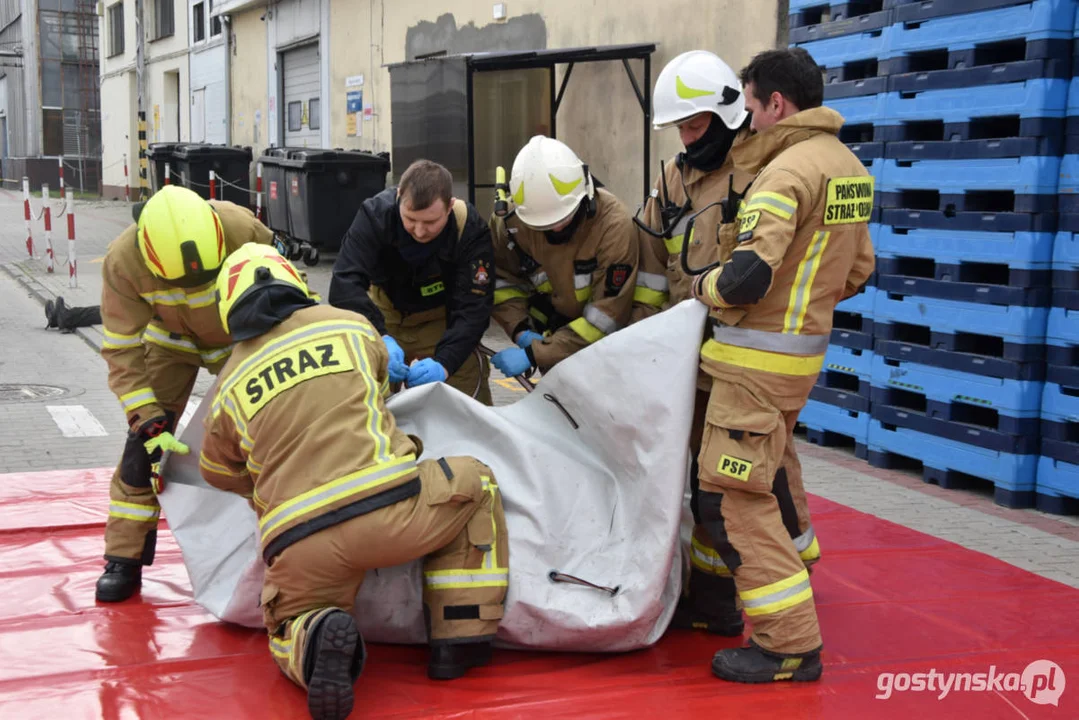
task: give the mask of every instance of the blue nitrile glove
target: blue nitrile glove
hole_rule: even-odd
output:
[[[393,337],[385,334],[382,338],[389,352],[388,372],[390,381],[394,383],[402,382],[409,375],[409,369],[405,362],[405,355],[403,350]]]
[[[506,349],[499,352],[494,355],[491,360],[492,364],[502,372],[507,377],[514,377],[522,374],[526,372],[532,367],[532,363],[525,349],[515,347]]]
[[[414,387],[433,382],[444,382],[447,378],[447,373],[444,367],[432,358],[424,358],[416,363],[408,369],[408,379],[407,383],[408,387]]]
[[[516,343],[519,348],[524,349],[530,347],[533,341],[543,341],[543,335],[530,330],[524,330],[517,338]]]

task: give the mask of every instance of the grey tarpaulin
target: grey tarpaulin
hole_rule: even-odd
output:
[[[535,391],[509,406],[486,407],[444,384],[429,384],[393,396],[388,404],[402,428],[423,438],[425,459],[470,453],[491,466],[503,493],[510,539],[510,579],[505,612],[497,638],[502,646],[575,651],[625,651],[654,644],[668,626],[680,588],[682,567],[679,538],[688,460],[688,438],[706,308],[690,299],[657,316],[613,334],[562,362],[542,379]],[[221,620],[261,628],[259,601],[263,565],[256,547],[256,517],[243,498],[209,488],[198,474],[198,457],[204,413],[211,393],[180,435],[192,453],[165,458],[163,473],[169,483],[159,500],[183,555],[197,602]],[[364,636],[373,642],[424,643],[420,564],[368,572],[354,611]],[[620,590],[615,594],[548,579],[552,569]]]

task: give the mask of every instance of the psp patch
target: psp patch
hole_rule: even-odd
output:
[[[739,224],[739,234],[751,233],[758,225],[761,215],[761,211],[757,210],[745,214],[741,218]]]
[[[721,457],[717,466],[717,472],[721,474],[738,480],[747,483],[753,467],[752,463],[724,454]]]
[[[874,192],[874,177],[848,177],[830,178],[827,185],[826,202],[824,213],[824,225],[832,225],[868,222],[872,216]]]
[[[625,284],[632,270],[632,266],[627,264],[614,264],[608,267],[606,278],[606,291],[608,295],[617,295],[621,290]]]
[[[484,260],[477,260],[472,263],[473,280],[473,284],[477,286],[485,286],[489,284],[490,280],[488,263]]]

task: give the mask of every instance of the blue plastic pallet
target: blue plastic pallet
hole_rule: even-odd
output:
[[[810,399],[799,414],[798,421],[806,426],[807,432],[807,440],[817,445],[829,447],[854,443],[856,456],[863,459],[866,457],[866,447],[870,417],[869,413],[849,410]]]
[[[1058,177],[1059,213],[1079,213],[1079,154],[1069,154],[1061,158]]]
[[[1057,231],[1061,216],[1053,213],[998,212],[987,206],[986,210],[957,212],[949,208],[942,210],[908,209],[884,208],[879,211],[880,222],[887,225],[953,231],[969,231],[1009,233],[1018,232],[1053,233]],[[985,198],[991,202],[994,198]]]
[[[833,315],[833,327],[830,340],[832,344],[855,349],[872,350],[874,329],[873,314],[873,306],[876,290],[876,286],[867,286],[860,292],[836,305]]]
[[[974,424],[935,417],[928,412],[905,407],[898,398],[903,396],[899,391],[873,388],[871,418],[886,424],[928,434],[935,437],[1000,452],[1019,455],[1038,455],[1041,451],[1041,439],[1038,433],[1039,419],[1035,418],[1029,423],[1034,429],[1025,428],[1022,433],[1014,434]],[[953,412],[960,413],[965,408],[954,405]]]
[[[977,118],[967,122],[953,123],[931,120],[906,122],[861,131],[866,140],[883,143],[886,138],[885,156],[892,159],[911,160],[956,160],[1032,156],[1059,156],[1065,149],[1065,118],[1021,118],[1017,115],[996,118],[992,117]]]
[[[971,87],[1046,78],[1069,79],[1072,75],[1072,43],[1071,39],[1027,40],[1020,38],[964,49],[950,49],[946,47],[914,53],[879,61],[877,67],[880,74],[889,76],[888,91],[915,91]]]
[[[824,2],[807,4],[798,3],[797,9],[792,2],[789,15],[789,43],[801,43],[881,29],[892,24],[892,12],[888,10],[864,11],[866,4],[855,2],[832,3]]]
[[[872,352],[868,350],[854,349],[830,344],[824,365],[810,394],[811,399],[835,406],[864,413],[870,409],[870,379]]]
[[[1020,381],[989,377],[873,355],[871,360],[872,370],[871,380],[874,388],[894,388],[922,394],[930,404],[943,404],[963,403],[991,409],[1011,418],[1040,418],[1044,384],[1040,381]]]
[[[846,122],[854,125],[878,123],[884,118],[884,112],[886,94],[866,96],[841,98],[826,100],[825,105],[840,113]]]
[[[965,89],[962,93],[951,90],[929,90],[922,92],[888,92],[883,97],[884,136],[873,138],[884,141],[910,139],[900,135],[889,138],[887,127],[915,121],[940,121],[944,123],[969,123],[972,119],[1003,116],[1017,116],[1021,119],[1064,118],[1067,108],[1069,82],[1061,79],[1040,79]],[[1021,136],[1042,134],[1022,132]]]
[[[1036,489],[1037,495],[1036,506],[1040,511],[1056,514],[1079,514],[1079,464],[1068,463],[1042,456],[1039,460],[1037,471],[1037,480]]]
[[[953,50],[972,48],[979,44],[1018,38],[1029,40],[1054,39],[1068,39],[1072,37],[1075,18],[1075,7],[1072,0],[1035,0],[1026,4],[959,15],[897,22],[889,35],[888,57],[914,52],[934,50],[944,47]]]
[[[974,13],[1010,6],[1027,4],[1032,0],[884,0],[883,5],[884,9],[894,9],[894,21],[898,23],[921,21],[944,16]]]
[[[1012,268],[1005,264],[996,265],[975,262],[943,263],[930,258],[893,255],[885,251],[878,251],[876,262],[877,287],[886,292],[966,302],[997,305],[1047,306],[1052,296],[1050,271]]]
[[[942,195],[959,194],[972,190],[1013,191],[1016,195],[1055,194],[1062,177],[1062,163],[1059,157],[1018,157],[962,160],[907,160],[885,159],[882,164],[879,187],[881,192],[895,192],[906,189],[927,188],[939,191]]]
[[[824,100],[828,100],[851,97],[881,94],[888,90],[889,78],[877,75],[878,69],[877,60],[868,60],[851,62],[837,68],[825,68],[824,73]]]
[[[1068,232],[1056,233],[1053,249],[1052,270],[1052,287],[1064,290],[1079,290],[1079,234]]]
[[[905,326],[886,323],[874,323],[873,353],[891,358],[968,373],[1015,380],[1045,380],[1047,370],[1044,356],[1045,346],[1014,346],[992,347],[993,338],[978,337],[968,350],[965,336],[932,333],[928,328],[915,328],[916,339],[909,339]],[[1012,355],[1024,355],[1030,349],[1036,349],[1041,357],[1030,359],[1013,359]],[[1024,353],[1016,352],[1016,347]]]
[[[1047,366],[1046,377],[1047,381],[1071,387],[1079,387],[1079,309],[1070,309],[1062,307],[1054,307],[1049,310],[1046,334],[1046,358]]]
[[[933,333],[982,335],[1002,339],[1003,344],[1029,348],[1028,352],[1045,342],[1048,308],[988,305],[892,293],[879,290],[874,297],[873,315],[875,322],[898,323],[928,327]]]
[[[847,146],[855,156],[862,160],[881,158],[885,156],[886,149],[884,142],[877,142],[856,140],[851,142],[845,141]],[[843,129],[840,130],[840,139],[843,140]],[[870,138],[872,136],[872,127],[869,131]]]
[[[996,264],[1033,271],[1044,271],[1051,268],[1055,252],[1064,252],[1058,235],[1047,233],[942,232],[937,230],[880,225],[871,227],[874,248],[881,254],[933,258],[939,265],[959,265],[964,262]],[[1079,255],[1079,246],[1074,250]]]
[[[1052,293],[1051,305],[1055,307],[1065,308],[1069,310],[1079,310],[1079,290],[1059,289],[1054,289]]]
[[[947,488],[968,488],[978,480],[989,481],[995,485],[995,500],[997,504],[1013,508],[1031,507],[1035,499],[1035,481],[1039,456],[1010,454],[944,439],[905,428],[896,428],[871,418],[868,433],[868,462],[875,467],[890,468],[901,464],[898,458],[910,458],[922,464],[923,480]]]
[[[884,27],[879,29],[838,37],[812,41],[798,44],[810,54],[818,66],[827,68],[838,67],[854,61],[871,60],[886,56],[893,27]]]
[[[1079,386],[1071,387],[1057,383],[1046,383],[1044,390],[1041,412],[1042,422],[1042,455],[1070,463],[1079,464]]]

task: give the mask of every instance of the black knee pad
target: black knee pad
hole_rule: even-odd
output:
[[[716,551],[732,573],[741,565],[740,556],[728,538],[721,509],[723,494],[703,491],[699,491],[700,523],[708,533]]]

